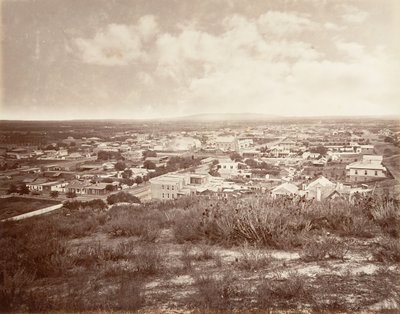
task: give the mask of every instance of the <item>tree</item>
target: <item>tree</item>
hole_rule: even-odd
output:
[[[257,168],[258,166],[258,162],[253,159],[248,159],[245,161],[245,165],[246,164],[251,168]]]
[[[242,161],[243,158],[242,157],[239,153],[235,152],[234,152],[230,154],[230,159],[236,162]]]
[[[75,192],[70,191],[66,193],[66,197],[69,198],[76,198],[77,197],[76,192]]]
[[[132,203],[141,203],[140,199],[137,197],[129,193],[125,192],[121,192],[107,196],[107,203],[110,205],[117,203],[123,202]]]
[[[96,210],[103,210],[107,208],[107,205],[103,200],[99,199],[93,199],[95,200],[91,200],[83,203],[84,207],[91,208],[89,209]]]
[[[143,151],[142,156],[143,154],[143,159],[146,159],[148,157],[157,157],[157,153],[153,151],[149,150],[145,150],[147,151]]]
[[[59,192],[57,191],[52,191],[50,194],[51,197],[53,198],[57,198],[59,196]]]
[[[17,186],[15,184],[11,183],[9,186],[8,190],[7,191],[8,194],[17,193],[18,191]]]
[[[103,178],[102,181],[104,183],[112,183],[114,180],[111,178]]]
[[[106,190],[106,191],[110,192],[114,190],[114,186],[111,184],[107,184],[105,188]]]
[[[395,142],[393,141],[395,140],[391,137],[386,136],[384,140],[384,142],[391,143]]]
[[[135,182],[133,179],[129,178],[123,178],[120,182],[123,184],[125,184],[129,186],[132,186]]]
[[[325,147],[321,145],[318,146],[314,147],[313,146],[310,150],[311,153],[318,153],[323,156],[324,155],[327,153],[328,149]]]
[[[97,160],[109,160],[113,159],[120,160],[124,160],[124,157],[118,152],[103,151],[99,151],[97,154]]]
[[[118,161],[114,166],[115,170],[120,171],[122,171],[126,169],[126,164],[122,161]]]
[[[212,169],[208,172],[211,176],[215,177],[219,177],[221,176],[219,172],[217,171],[219,170],[213,169]]]
[[[21,184],[19,191],[19,193],[20,195],[29,194],[30,190],[29,189],[24,182],[23,184]]]
[[[141,176],[137,176],[135,179],[135,183],[138,185],[142,183],[143,183],[143,178]]]
[[[147,160],[143,163],[143,166],[147,169],[156,169],[156,164],[154,162]]]
[[[215,166],[219,164],[219,161],[216,159],[214,159],[211,163],[212,166]]]
[[[124,178],[131,178],[133,174],[132,170],[131,169],[127,169],[123,171],[122,176]]]

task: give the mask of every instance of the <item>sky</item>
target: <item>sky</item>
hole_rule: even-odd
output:
[[[136,0],[2,0],[1,5],[1,90],[0,119],[48,120],[55,119],[136,119],[161,118],[206,113],[254,113],[285,116],[356,115],[400,115],[400,1],[394,0]]]

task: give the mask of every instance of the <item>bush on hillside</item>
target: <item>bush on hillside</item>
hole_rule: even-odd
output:
[[[127,192],[119,192],[108,196],[107,199],[107,203],[110,205],[117,203],[135,203],[140,204],[141,202],[139,198]]]

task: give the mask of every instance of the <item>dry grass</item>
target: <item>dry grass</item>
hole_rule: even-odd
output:
[[[290,273],[288,278],[275,280],[266,279],[262,280],[260,285],[257,288],[257,292],[256,294],[258,307],[262,309],[284,309],[296,307],[298,304],[310,302],[312,296],[305,285],[306,279],[303,277],[296,273]]]
[[[398,234],[394,232],[398,224],[399,205],[392,201],[364,201],[353,205],[342,201],[315,203],[302,207],[295,203],[258,196],[224,201],[215,199],[189,198],[167,203],[162,209],[158,203],[136,206],[117,206],[108,212],[85,208],[0,225],[0,269],[4,271],[0,277],[0,303],[3,311],[134,311],[147,306],[166,306],[187,307],[201,311],[232,311],[248,308],[256,310],[306,309],[318,311],[364,309],[372,303],[386,299],[385,293],[398,293],[398,287],[394,284],[399,272],[392,267],[400,261]],[[296,257],[271,257],[271,249],[283,249]],[[308,271],[331,274],[328,279],[324,277],[308,275]],[[386,267],[388,271],[384,274],[369,267]],[[343,273],[343,267],[349,267],[347,274]],[[353,301],[346,300],[354,294]],[[120,235],[114,230],[122,230]]]

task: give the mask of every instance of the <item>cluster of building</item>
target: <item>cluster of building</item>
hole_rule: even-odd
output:
[[[227,128],[218,131],[158,132],[141,133],[135,132],[118,132],[106,140],[99,137],[79,138],[68,137],[57,143],[49,143],[45,149],[33,146],[0,145],[0,165],[3,169],[0,173],[0,180],[15,180],[21,178],[31,192],[44,194],[54,192],[93,196],[101,196],[122,189],[129,189],[150,179],[149,193],[150,199],[169,200],[185,195],[196,195],[215,194],[223,196],[257,192],[269,193],[273,196],[286,195],[295,195],[307,198],[321,199],[353,194],[360,189],[364,192],[369,191],[360,184],[374,185],[374,182],[390,177],[390,173],[383,164],[383,157],[375,154],[373,143],[379,140],[379,134],[373,135],[369,132],[348,127],[333,129],[319,125],[300,125],[294,124],[283,126],[275,125],[269,126],[243,127],[235,129]],[[200,165],[191,170],[156,174],[151,173],[165,167],[170,159],[177,156],[200,159]],[[122,160],[127,164],[121,170],[116,164]]]

